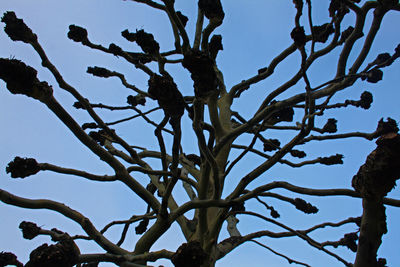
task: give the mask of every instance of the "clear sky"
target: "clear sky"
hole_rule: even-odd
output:
[[[0,0],[0,12],[13,11],[36,33],[49,58],[59,69],[65,80],[93,102],[119,106],[125,105],[127,96],[133,93],[122,86],[118,80],[97,78],[86,73],[87,66],[99,66],[124,73],[129,82],[147,91],[147,75],[135,69],[120,58],[87,48],[67,38],[68,26],[74,24],[87,28],[91,42],[107,46],[112,42],[131,52],[140,50],[120,36],[121,31],[142,29],[153,34],[164,52],[173,49],[172,32],[165,15],[144,5],[122,0],[72,0],[64,1],[42,0]],[[66,128],[42,103],[20,95],[12,95],[6,90],[4,81],[0,82],[0,188],[24,197],[53,199],[64,203],[86,215],[100,229],[112,220],[126,219],[136,212],[144,212],[145,208],[123,185],[116,183],[99,184],[76,177],[43,172],[23,180],[10,178],[4,168],[15,156],[32,157],[38,161],[87,171],[98,174],[112,174],[111,170],[78,141]],[[217,62],[223,73],[228,88],[256,74],[258,69],[267,66],[272,59],[292,42],[290,33],[294,26],[295,9],[291,0],[222,0],[226,16],[223,25],[215,32],[222,35],[224,50],[220,52]],[[296,169],[278,166],[263,176],[261,182],[254,183],[253,187],[265,181],[286,180],[296,185],[317,188],[351,188],[351,179],[376,144],[364,140],[353,139],[335,142],[313,143],[301,148],[307,152],[310,159],[339,153],[345,156],[343,166],[312,166]],[[337,118],[339,132],[362,131],[373,132],[380,118],[389,116],[399,122],[399,98],[400,66],[397,62],[384,70],[383,81],[376,84],[357,82],[354,86],[335,96],[334,102],[358,98],[365,89],[373,93],[375,99],[370,110],[351,108],[329,111],[317,121],[317,126],[322,127],[327,118]],[[18,226],[22,220],[32,221],[47,229],[55,227],[73,234],[84,233],[77,225],[54,212],[22,209],[0,203],[0,251],[14,251],[22,262],[26,262],[30,251],[43,243],[51,241],[46,237],[39,237],[31,241],[23,239]],[[296,229],[303,229],[325,221],[340,221],[348,217],[361,215],[361,201],[340,197],[326,198],[306,197],[321,210],[317,215],[305,215],[286,204],[275,201],[270,202],[281,214],[281,221]],[[31,47],[21,42],[13,42],[0,30],[0,57],[20,59],[37,69],[39,79],[48,81],[54,87],[54,95],[76,119],[80,123],[89,122],[89,117],[81,110],[73,109],[73,97],[59,88],[50,73],[40,65],[40,59]],[[243,93],[243,99],[234,104],[233,109],[241,112],[247,119],[254,112],[263,97],[297,71],[300,56],[296,53],[278,68],[272,77]],[[278,267],[292,266],[287,261],[252,243],[248,243],[217,263],[219,267],[248,266],[249,260],[254,267]],[[260,239],[264,243],[294,259],[307,262],[312,266],[344,266],[336,260],[310,247],[303,241],[291,238],[282,240]],[[381,52],[392,52],[400,42],[399,36],[400,14],[392,12],[386,17],[366,62],[370,62]],[[387,258],[389,267],[400,266],[398,242],[400,235],[400,209],[387,207],[388,232],[377,256]],[[154,149],[159,148],[152,129],[140,120],[121,124],[116,132],[133,144]],[[334,77],[338,53],[334,52],[332,56],[317,62],[310,70],[311,83],[316,86]],[[177,9],[190,18],[186,28],[192,41],[195,24],[197,0],[175,0]],[[167,68],[174,76],[179,88],[185,95],[192,94],[192,84],[189,73],[180,66],[175,65]],[[155,249],[166,248],[173,251],[184,241],[175,225],[169,233],[156,244]],[[243,234],[263,228],[281,231],[262,221],[240,217],[239,229]],[[329,22],[327,7],[330,1],[314,1],[313,16],[315,25]],[[356,231],[355,226],[349,226],[342,231],[326,229],[311,235],[320,241],[340,239],[344,233]],[[231,183],[227,185],[226,190],[232,189],[243,174],[261,159],[252,156],[236,168]],[[191,133],[183,133],[182,143],[189,153],[197,152]],[[117,113],[101,112],[107,122],[131,116],[128,110]],[[80,240],[83,253],[102,252],[97,246]],[[352,263],[354,255],[347,248],[339,248],[338,253]],[[137,238],[132,231],[125,246],[131,248]],[[119,227],[106,236],[118,241]],[[396,188],[389,196],[400,199],[400,194]],[[284,97],[305,88],[300,85]],[[191,127],[187,116],[183,127]],[[249,140],[245,138],[238,143],[248,144]],[[281,133],[271,132],[272,139]],[[349,17],[345,23],[352,23],[354,19]],[[154,121],[160,121],[162,117],[154,116]],[[160,260],[166,266],[172,266]]]

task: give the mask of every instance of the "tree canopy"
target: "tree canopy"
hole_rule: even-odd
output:
[[[357,0],[306,1],[298,0],[275,3],[215,1],[132,0],[111,2],[100,8],[94,3],[60,3],[45,7],[41,4],[7,3],[1,19],[4,27],[0,43],[11,54],[0,54],[0,70],[2,106],[14,121],[3,120],[5,169],[0,186],[0,201],[17,207],[6,208],[10,218],[19,207],[32,210],[24,216],[19,225],[23,238],[32,240],[34,247],[22,255],[4,245],[0,248],[0,265],[33,266],[95,266],[105,264],[124,266],[221,266],[235,261],[241,266],[247,263],[312,266],[378,266],[395,265],[400,259],[385,250],[385,244],[393,249],[398,218],[399,194],[392,191],[400,174],[400,138],[397,125],[398,73],[399,42],[396,28],[400,6],[397,0],[363,1]],[[60,215],[57,220],[35,209],[51,211]],[[7,229],[19,227],[7,224]],[[318,256],[305,256],[317,252]]]

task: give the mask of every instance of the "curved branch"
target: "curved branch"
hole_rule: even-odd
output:
[[[132,64],[137,68],[141,70],[151,77],[154,73],[151,69],[144,64],[143,64],[139,62],[133,58],[132,57],[129,52],[123,51],[121,48],[121,50],[118,55],[118,56],[122,56],[125,60]],[[103,52],[115,55],[115,53],[111,50],[102,46],[102,45],[92,43],[89,39],[84,42],[82,42],[82,44],[90,48],[97,50],[103,51]]]
[[[317,136],[311,135],[308,137],[303,139],[300,144],[302,144],[315,140],[319,141],[328,140],[342,139],[346,138],[359,137],[364,138],[368,140],[372,140],[377,137],[377,133],[375,132],[370,133],[356,132],[352,132],[350,133],[337,134],[327,135]]]
[[[314,247],[322,251],[335,258],[339,261],[343,263],[348,267],[352,267],[352,264],[346,261],[342,258],[336,254],[322,247],[320,243],[314,240],[305,234],[297,231],[281,223],[274,220],[253,212],[244,211],[242,212],[237,212],[237,214],[242,214],[254,216],[262,219],[266,221],[274,224],[280,227],[285,229],[304,240],[309,244]]]
[[[132,216],[131,219],[127,220],[115,221],[113,221],[107,224],[107,225],[99,232],[103,234],[104,233],[111,227],[115,225],[122,224],[131,224],[138,221],[142,220],[145,218],[151,219],[155,219],[157,217],[153,215],[155,213],[153,212],[152,212],[145,215],[139,216]]]
[[[199,50],[201,40],[201,36],[203,28],[204,19],[204,15],[203,11],[199,8],[198,9],[197,20],[196,24],[196,28],[194,40],[193,47],[194,50]]]
[[[61,88],[67,91],[75,97],[99,126],[101,126],[105,131],[116,139],[120,145],[122,145],[129,153],[133,158],[137,158],[136,152],[121,138],[112,131],[102,120],[94,111],[85,98],[73,87],[66,82],[55,66],[51,63],[40,44],[36,41],[30,43],[35,50],[39,55],[42,61],[42,65],[50,70],[50,71],[55,78],[57,82]],[[46,103],[50,109],[52,108]],[[58,103],[56,104],[61,107]]]
[[[69,168],[65,168],[54,165],[47,163],[39,163],[38,165],[40,169],[46,171],[46,170],[64,174],[73,175],[82,177],[86,178],[90,180],[97,181],[105,182],[116,181],[117,179],[115,175],[111,176],[105,175],[98,175],[92,174],[87,172]]]
[[[271,183],[258,187],[234,200],[237,201],[244,201],[253,197],[261,194],[266,191],[277,188],[283,188],[293,192],[306,195],[321,196],[347,196],[357,198],[361,198],[360,194],[353,190],[349,189],[312,189],[293,185],[287,182],[280,181],[276,181]],[[384,204],[396,207],[400,207],[400,200],[388,198],[384,198],[383,202]]]
[[[356,73],[362,64],[365,60],[371,48],[373,42],[380,27],[383,18],[387,10],[383,10],[383,8],[379,7],[375,9],[374,16],[370,29],[365,39],[363,47],[357,58],[352,66],[349,71],[350,75]]]
[[[176,25],[179,31],[181,38],[182,36],[183,42],[182,47],[184,51],[186,51],[190,48],[189,39],[186,31],[184,27],[180,21],[174,9],[173,2],[170,0],[162,0],[164,3],[166,7],[166,12],[167,10],[168,14],[172,20],[171,22]]]
[[[79,224],[86,233],[100,246],[108,252],[121,255],[129,253],[129,252],[117,246],[110,241],[99,232],[94,226],[89,219],[77,211],[72,209],[64,204],[55,201],[44,199],[38,199],[36,200],[24,198],[14,195],[4,190],[0,189],[0,200],[7,204],[24,208],[33,209],[43,209],[52,210],[57,212],[74,221]]]
[[[363,36],[363,32],[362,31],[364,27],[366,16],[369,10],[378,4],[375,2],[369,1],[368,0],[357,14],[354,29],[351,34],[346,40],[338,61],[336,77],[340,77],[345,75],[345,72],[348,58],[356,41],[362,37]]]
[[[122,164],[107,151],[98,145],[96,141],[89,137],[75,121],[63,108],[54,98],[49,98],[46,104],[57,116],[75,135],[78,139],[90,149],[103,160],[107,162],[115,170],[118,175],[118,179],[121,181],[137,194],[153,208],[154,210],[158,210],[159,203],[157,199],[148,191],[137,181],[131,177]],[[137,155],[135,151],[135,158],[137,158]],[[129,149],[133,151],[129,146],[128,144]],[[126,144],[124,140],[124,144]]]
[[[165,10],[165,6],[162,5],[150,0],[131,0],[131,1],[145,4],[151,7],[162,10]]]
[[[145,261],[149,261],[153,262],[159,259],[163,258],[167,259],[171,259],[174,253],[167,250],[162,250],[158,251],[150,252],[138,255],[124,254],[126,255],[115,255],[106,253],[104,254],[80,254],[78,262],[82,263],[99,262],[108,262],[121,263],[128,262]],[[138,265],[133,265],[136,266]]]
[[[320,196],[347,196],[357,198],[362,198],[357,192],[349,189],[313,189],[295,186],[289,183],[285,182],[272,182],[272,183],[261,186],[249,192],[244,194],[237,198],[229,200],[228,199],[224,200],[221,199],[217,200],[197,200],[189,201],[183,204],[175,210],[171,211],[171,221],[178,217],[184,214],[188,211],[194,209],[200,208],[221,207],[229,207],[235,205],[233,204],[241,203],[257,196],[262,196],[265,191],[271,190],[277,188],[281,188],[286,189],[293,192],[305,195]],[[389,198],[384,198],[383,203],[390,206],[396,207],[400,207],[400,200]]]
[[[293,44],[287,48],[280,54],[272,60],[268,67],[260,70],[259,74],[256,75],[248,79],[243,81],[239,84],[235,85],[230,89],[229,94],[231,98],[232,99],[239,96],[245,90],[251,85],[256,83],[267,78],[268,77],[273,73],[277,65],[285,59],[290,55],[296,51],[296,46]]]
[[[294,263],[299,265],[308,266],[306,267],[311,267],[311,266],[305,263],[294,260],[283,254],[276,251],[262,243],[255,240],[250,240],[250,241],[255,243],[262,247],[263,247],[267,249],[273,253],[277,255],[286,259],[289,263],[290,264]]]
[[[240,237],[230,238],[224,240],[218,244],[218,246],[220,253],[219,258],[223,257],[239,246],[244,243],[252,240],[255,238],[267,237],[272,238],[282,238],[295,236],[294,232],[287,231],[285,232],[272,232],[267,230],[263,230],[245,235]],[[312,232],[316,230],[324,228],[328,226],[333,227],[339,227],[346,224],[351,223],[357,223],[360,221],[360,217],[355,218],[351,217],[336,223],[331,222],[327,222],[319,224],[307,229],[303,230],[297,230],[298,233],[307,234]]]
[[[215,18],[209,20],[209,23],[203,31],[202,33],[201,50],[204,51],[208,51],[208,43],[209,37],[214,30],[221,25],[222,25],[222,20],[217,18],[213,19]]]

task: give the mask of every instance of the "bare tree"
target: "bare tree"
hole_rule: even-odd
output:
[[[353,107],[369,109],[374,96],[365,90],[358,100],[335,101],[335,96],[360,81],[376,84],[383,78],[383,69],[391,66],[400,55],[400,46],[393,44],[393,52],[382,51],[372,62],[366,61],[385,14],[400,11],[398,0],[363,1],[359,0],[331,0],[325,25],[313,25],[312,1],[292,0],[295,13],[293,30],[289,33],[293,42],[254,75],[227,89],[222,70],[217,66],[217,57],[222,48],[222,36],[214,33],[223,23],[225,14],[220,0],[199,0],[195,36],[189,36],[186,26],[188,18],[175,8],[173,0],[132,0],[158,10],[170,20],[173,36],[173,50],[162,52],[156,37],[142,29],[134,31],[124,30],[121,34],[126,40],[137,44],[141,52],[126,51],[114,43],[107,47],[89,40],[87,29],[76,25],[69,25],[68,38],[86,47],[116,56],[130,63],[148,78],[147,88],[140,88],[130,83],[124,74],[99,66],[88,67],[87,72],[100,78],[116,78],[134,93],[126,99],[128,106],[115,106],[93,102],[68,82],[46,54],[33,30],[12,11],[5,12],[1,20],[5,25],[4,31],[14,41],[20,41],[32,46],[41,59],[41,65],[52,73],[59,88],[55,89],[48,82],[39,80],[36,69],[15,58],[0,58],[0,76],[12,94],[22,94],[40,101],[63,122],[77,139],[113,170],[113,174],[101,175],[40,162],[32,158],[15,157],[5,169],[14,178],[25,178],[41,171],[77,176],[97,182],[121,182],[148,207],[144,213],[141,208],[123,220],[112,220],[102,229],[97,229],[91,219],[70,206],[48,199],[28,199],[0,189],[0,201],[23,208],[52,210],[79,224],[86,234],[78,235],[54,228],[46,229],[26,220],[19,225],[25,239],[32,239],[40,235],[49,236],[56,244],[50,245],[44,244],[31,252],[29,262],[24,265],[10,252],[0,253],[0,266],[96,266],[101,262],[110,262],[120,266],[146,266],[160,259],[168,259],[176,266],[215,266],[216,262],[240,246],[253,242],[291,263],[306,266],[310,265],[272,248],[259,238],[283,238],[296,237],[345,266],[367,267],[386,266],[386,260],[376,256],[382,237],[387,231],[385,205],[400,207],[400,200],[385,197],[400,176],[400,138],[396,121],[390,118],[380,120],[369,133],[357,131],[337,133],[337,119],[331,118],[321,124],[321,118],[326,112]],[[349,138],[376,139],[377,147],[367,158],[351,182],[353,189],[316,189],[297,186],[287,181],[270,181],[263,178],[274,166],[280,164],[292,169],[315,164],[334,165],[343,163],[343,155],[339,154],[310,158],[300,147],[318,141],[339,140]],[[286,203],[307,214],[318,213],[318,208],[302,198],[309,196],[343,196],[352,199],[362,199],[363,214],[332,222],[321,222],[306,229],[300,229],[280,220],[279,203]],[[301,61],[294,75],[260,97],[260,102],[241,110],[235,110],[244,94],[250,94],[249,88],[273,77],[275,69],[290,56],[297,54]],[[127,121],[133,123],[143,118],[154,131],[154,138],[158,144],[159,150],[152,150],[118,134],[118,125]],[[334,53],[338,56],[331,62],[336,64],[336,73],[331,73],[331,78],[317,86],[308,72],[315,62]],[[155,251],[151,248],[176,223],[186,241],[175,252],[166,249]],[[60,88],[71,94],[76,100],[73,106],[90,116],[91,122],[79,123],[56,98],[52,92]],[[319,241],[310,235],[329,226],[344,234],[340,228],[353,223],[358,230],[346,234],[338,241]],[[183,74],[192,77],[193,92],[185,96],[168,70],[171,65],[179,66]],[[240,231],[239,216],[267,222],[281,231],[274,231],[269,228],[261,230]],[[82,239],[94,242],[103,249],[104,253],[92,254],[81,253],[76,241]],[[130,111],[132,116],[107,123],[101,115],[104,111],[111,112]],[[180,139],[185,134],[192,134],[199,153],[189,152]],[[332,249],[343,245],[356,253],[354,264]],[[133,247],[127,248],[124,243],[132,224],[140,237]],[[111,240],[104,234],[116,225],[124,225],[119,240]],[[261,159],[257,165],[239,165],[255,155]],[[240,166],[246,166],[246,174],[238,177],[234,170]],[[229,235],[225,238],[222,233],[226,224]],[[353,25],[345,18],[355,17]],[[367,25],[366,20],[371,13],[372,21]],[[146,182],[138,179],[145,174]],[[178,189],[181,185],[186,195]],[[190,123],[192,127],[181,127]],[[266,212],[259,212],[261,206]]]

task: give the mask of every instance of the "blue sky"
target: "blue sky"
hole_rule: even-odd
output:
[[[172,33],[165,15],[159,11],[131,1],[113,0],[58,1],[44,0],[1,0],[0,13],[13,10],[36,33],[49,58],[58,68],[67,81],[93,102],[114,105],[125,105],[126,97],[133,92],[121,86],[119,80],[97,78],[85,73],[88,66],[100,66],[124,73],[129,82],[146,91],[147,77],[119,58],[89,49],[67,39],[68,25],[73,24],[85,27],[92,42],[104,45],[115,43],[130,51],[139,51],[138,47],[126,41],[119,33],[124,30],[142,29],[153,34],[164,52],[173,49]],[[20,95],[12,95],[6,90],[4,81],[0,81],[0,122],[2,126],[0,148],[0,188],[24,197],[54,199],[80,211],[92,220],[99,229],[113,219],[126,219],[138,210],[144,213],[144,207],[123,185],[116,183],[99,184],[76,177],[43,172],[23,180],[10,178],[3,169],[15,156],[32,157],[42,162],[84,170],[99,174],[111,173],[111,169],[90,153],[42,103]],[[222,34],[224,50],[218,56],[218,66],[223,71],[227,88],[256,74],[258,69],[266,66],[278,53],[291,44],[290,33],[293,27],[295,10],[291,0],[272,0],[232,1],[224,0],[223,4],[226,15],[223,24],[215,33]],[[310,166],[298,169],[276,166],[251,186],[275,180],[286,180],[296,185],[317,188],[350,188],[351,179],[375,145],[365,140],[352,139],[335,142],[311,143],[303,147],[311,158],[339,153],[344,154],[344,164],[337,166]],[[363,91],[368,90],[375,96],[372,108],[367,111],[350,107],[344,110],[327,111],[325,115],[317,120],[317,126],[322,127],[327,118],[337,118],[339,132],[360,131],[373,132],[380,117],[391,117],[399,122],[400,113],[398,109],[400,66],[398,61],[384,71],[384,80],[376,84],[361,82],[335,96],[334,101],[340,102],[346,99],[358,99]],[[33,221],[47,229],[55,227],[73,234],[82,233],[81,229],[74,223],[53,212],[21,209],[0,203],[0,251],[14,251],[22,262],[26,262],[30,251],[45,242],[51,242],[44,236],[31,241],[23,239],[17,225],[23,220]],[[310,196],[307,200],[319,207],[320,211],[317,215],[305,215],[280,202],[269,202],[281,212],[282,221],[295,228],[302,229],[324,221],[337,221],[361,214],[361,201],[340,197],[322,199]],[[48,81],[54,88],[54,95],[80,123],[88,122],[88,116],[72,107],[74,100],[69,94],[59,88],[51,74],[40,66],[40,59],[30,46],[20,42],[13,42],[0,30],[0,57],[15,57],[36,68],[39,79]],[[233,107],[247,118],[254,112],[263,97],[297,71],[300,56],[296,53],[278,68],[271,78],[251,87]],[[305,242],[291,238],[280,240],[261,239],[263,242],[297,260],[308,262],[312,266],[342,266],[338,261],[308,246]],[[244,266],[251,259],[252,266],[291,266],[283,259],[250,242],[222,260],[216,266]],[[392,52],[399,42],[400,15],[393,12],[386,16],[366,63],[372,61],[380,52]],[[387,207],[388,232],[377,255],[387,258],[389,267],[400,265],[400,258],[396,241],[400,238],[400,210]],[[135,144],[157,149],[158,145],[153,134],[153,129],[140,120],[121,124],[117,131],[124,138]],[[314,86],[332,78],[335,74],[337,55],[336,50],[332,55],[318,62],[308,71]],[[189,73],[180,66],[171,66],[166,69],[173,74],[180,90],[185,94],[192,94],[192,84]],[[197,1],[175,0],[177,8],[190,18],[186,28],[192,41]],[[260,163],[260,158],[250,156],[248,160],[237,166],[226,189],[232,188],[246,171]],[[184,240],[175,227],[154,247],[175,250]],[[328,229],[320,231],[312,236],[321,241],[339,239],[345,233],[357,230],[352,226],[341,231]],[[329,1],[319,1],[314,7],[314,24],[322,24],[329,21],[327,7]],[[254,229],[273,227],[261,221],[240,217],[239,229],[244,234]],[[182,143],[189,153],[197,152],[192,133],[183,133]],[[99,112],[109,121],[130,116],[129,112],[123,111],[118,113]],[[97,246],[84,241],[79,243],[83,252],[101,252]],[[337,252],[349,261],[353,261],[353,254],[344,247]],[[107,236],[116,241],[120,229],[116,229]],[[127,246],[134,244],[136,238],[134,234],[128,239]],[[283,97],[304,89],[299,85]],[[389,197],[400,198],[396,188]],[[243,137],[238,143],[248,144],[249,140]],[[191,128],[190,121],[186,119],[183,126]],[[282,133],[271,132],[272,138]],[[344,23],[352,23],[354,19],[349,18]],[[160,121],[160,116],[154,116],[155,121]],[[166,147],[172,147],[169,139]]]

